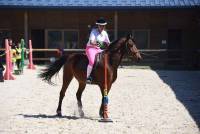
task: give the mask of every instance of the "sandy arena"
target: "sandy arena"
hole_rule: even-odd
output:
[[[31,134],[200,134],[199,128],[200,126],[200,71],[154,71],[147,69],[130,69],[120,68],[118,71],[118,77],[109,94],[109,115],[114,122],[112,123],[102,123],[98,122],[99,118],[98,113],[101,100],[101,96],[99,88],[94,85],[87,85],[82,97],[83,107],[85,114],[85,118],[80,118],[77,110],[76,93],[78,86],[77,80],[73,79],[66,93],[66,95],[63,101],[62,109],[63,117],[61,118],[55,116],[62,82],[62,72],[61,70],[58,77],[51,79],[58,85],[52,86],[42,81],[37,76],[41,68],[42,67],[37,66],[37,70],[29,70],[25,69],[24,74],[15,76],[16,80],[8,80],[3,83],[0,83],[0,102],[1,106],[0,111],[0,134],[22,134],[26,133]]]

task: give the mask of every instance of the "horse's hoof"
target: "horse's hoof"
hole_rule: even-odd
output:
[[[61,111],[57,111],[57,116],[61,117],[62,115]]]
[[[84,117],[84,113],[82,109],[80,107],[78,110],[80,117]]]
[[[99,114],[100,118],[103,118],[103,111],[100,107]]]
[[[81,114],[80,112],[80,117],[84,117],[84,112],[82,112]]]
[[[103,112],[101,113],[99,113],[100,118],[103,118]]]

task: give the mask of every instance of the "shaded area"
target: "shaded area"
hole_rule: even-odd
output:
[[[150,49],[146,50],[140,50],[141,55],[143,59],[138,63],[135,63],[132,58],[128,55],[125,55],[122,61],[121,65],[124,66],[133,66],[136,68],[150,68],[154,70],[200,70],[200,50],[196,49],[191,49],[187,50],[181,49]]]
[[[200,71],[166,71],[154,70],[163,81],[165,83],[170,86],[176,96],[177,100],[179,100],[185,107],[188,111],[188,112],[191,116],[198,126],[199,130],[200,128]]]

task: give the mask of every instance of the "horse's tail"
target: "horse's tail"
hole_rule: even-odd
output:
[[[54,84],[51,80],[52,77],[56,74],[58,74],[59,70],[60,70],[67,60],[68,56],[66,55],[65,55],[61,57],[52,64],[47,67],[47,68],[42,71],[43,72],[39,74],[39,77],[43,79],[42,80],[52,85],[53,84]]]

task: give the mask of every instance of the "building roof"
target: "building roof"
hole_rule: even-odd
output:
[[[43,9],[47,8],[47,9],[51,8],[60,9],[107,9],[128,9],[147,8],[187,8],[200,7],[200,0],[0,0],[0,8],[39,8]]]

